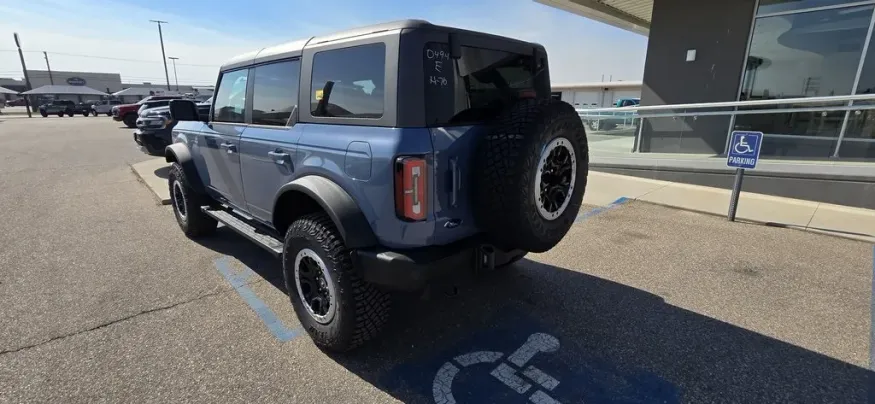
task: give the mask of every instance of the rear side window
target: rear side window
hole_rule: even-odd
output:
[[[509,104],[522,97],[550,97],[550,91],[549,86],[536,84],[544,80],[536,80],[537,73],[544,68],[535,65],[532,55],[517,54],[501,51],[461,46],[461,57],[457,60],[450,58],[449,44],[432,42],[426,45],[423,53],[426,105],[426,118],[430,126],[458,125],[478,123],[494,118]]]
[[[223,74],[215,96],[214,121],[221,122],[240,123],[244,123],[244,112],[247,81],[248,69],[244,69],[224,73]]]
[[[381,118],[384,112],[385,76],[385,44],[378,43],[320,52],[314,55],[311,85],[311,101],[310,110],[313,117],[368,118]]]
[[[254,68],[252,120],[252,124],[282,126],[287,125],[291,114],[297,105],[299,85],[300,61],[294,60],[258,66]]]

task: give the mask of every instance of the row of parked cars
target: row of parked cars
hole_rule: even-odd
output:
[[[145,98],[137,103],[131,104],[114,105],[108,108],[108,114],[116,121],[122,122],[129,128],[137,128],[133,135],[134,140],[145,153],[152,155],[163,155],[165,147],[171,143],[171,132],[176,123],[171,117],[169,107],[170,101],[177,99],[187,99],[195,102],[199,113],[204,116],[208,116],[212,98],[201,102],[182,95],[157,95]]]

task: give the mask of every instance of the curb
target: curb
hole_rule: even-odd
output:
[[[150,192],[155,200],[159,205],[170,205],[170,198],[163,198],[150,186],[138,171],[134,168],[132,164],[129,164],[130,169],[135,176],[138,182],[145,186]]]

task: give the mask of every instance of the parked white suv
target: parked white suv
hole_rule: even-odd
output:
[[[91,111],[94,116],[96,116],[99,114],[106,114],[107,116],[111,116],[111,110],[113,106],[120,105],[124,103],[119,100],[105,100],[91,106]]]

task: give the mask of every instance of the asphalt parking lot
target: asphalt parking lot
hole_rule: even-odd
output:
[[[635,202],[600,208],[589,207],[562,244],[548,253],[532,255],[508,270],[458,277],[425,295],[397,295],[393,319],[379,340],[349,355],[329,355],[318,350],[300,330],[282,286],[279,261],[225,228],[201,242],[189,241],[178,229],[169,206],[161,206],[132,173],[129,165],[149,158],[135,148],[129,130],[105,117],[0,118],[0,308],[0,402],[234,402],[595,403],[813,402],[862,403],[875,399],[875,376],[869,371],[873,250],[871,244],[800,231],[725,221],[721,218]]]

